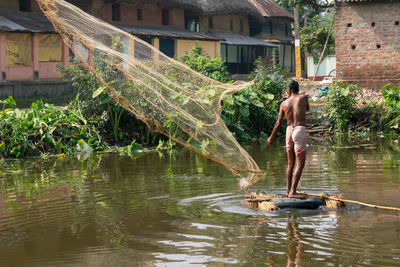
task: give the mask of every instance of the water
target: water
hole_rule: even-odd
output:
[[[400,213],[353,206],[335,211],[313,210],[285,210],[269,213],[252,210],[242,202],[247,192],[240,191],[237,182],[226,169],[185,150],[171,152],[150,153],[142,155],[104,154],[81,159],[4,161],[0,163],[0,266],[192,266],[201,265],[222,266],[236,264],[242,266],[345,266],[351,265],[400,266]],[[400,149],[398,144],[381,139],[365,141],[315,139],[310,142],[308,157],[299,189],[309,192],[343,193],[346,198],[383,205],[400,207]],[[286,163],[285,152],[281,142],[269,148],[254,146],[246,148],[266,172],[266,176],[251,189],[276,193],[285,191],[284,171]]]

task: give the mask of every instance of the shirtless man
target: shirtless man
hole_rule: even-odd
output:
[[[283,119],[283,115],[285,115],[287,121],[286,140],[286,148],[288,160],[288,164],[286,172],[287,190],[286,196],[293,198],[303,198],[305,196],[296,192],[297,187],[300,180],[301,174],[305,164],[306,154],[306,145],[307,139],[305,123],[306,112],[309,108],[308,97],[304,94],[299,94],[299,86],[297,82],[292,80],[288,83],[288,87],[286,92],[288,96],[281,104],[279,114],[273,130],[267,141],[267,145],[271,145],[273,143],[278,131],[282,124]]]

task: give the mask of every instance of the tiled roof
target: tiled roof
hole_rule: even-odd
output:
[[[274,1],[275,0],[251,0],[257,8],[260,13],[265,17],[288,17],[292,19],[294,18],[292,14]]]

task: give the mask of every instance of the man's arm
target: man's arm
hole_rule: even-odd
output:
[[[280,107],[279,114],[277,120],[274,125],[274,128],[272,132],[270,137],[269,137],[267,141],[267,145],[271,145],[273,143],[276,136],[282,124],[282,122],[284,117],[283,102]]]

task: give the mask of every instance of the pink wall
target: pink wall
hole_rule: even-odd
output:
[[[39,79],[58,79],[62,78],[62,76],[56,67],[57,62],[39,62],[38,36],[33,34],[32,50],[33,48],[33,67],[24,66],[22,65],[11,67],[6,67],[6,48],[5,44],[6,40],[6,34],[0,34],[0,72],[6,72],[6,80],[30,80],[34,79],[34,71],[39,71]],[[62,62],[58,62],[65,65],[69,64],[69,46],[63,43],[62,57]]]

